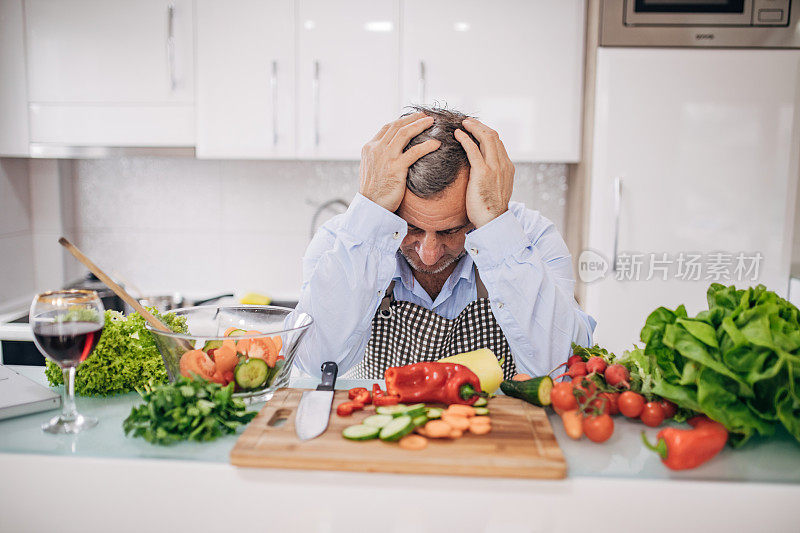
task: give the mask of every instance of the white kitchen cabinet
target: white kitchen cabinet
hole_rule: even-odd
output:
[[[684,303],[691,316],[706,307],[705,292],[713,281],[744,287],[762,283],[786,297],[788,285],[800,146],[800,50],[600,49],[598,55],[588,247],[612,262],[617,238],[618,274],[610,268],[603,279],[586,284],[585,310],[598,321],[595,340],[613,350],[622,350],[639,341],[639,333],[649,313],[661,305],[672,309]],[[617,220],[615,205],[615,178],[622,184]],[[699,279],[687,260],[700,254]],[[740,252],[749,271],[737,270]],[[637,262],[641,268],[639,281],[633,279]],[[683,252],[683,271],[678,273],[678,260]]]
[[[23,7],[22,0],[0,0],[0,81],[0,131],[0,156],[27,156],[29,152],[27,108],[27,89],[25,79],[25,64],[23,20]]]
[[[156,146],[161,145],[194,145],[194,48],[193,35],[194,3],[189,0],[26,0],[25,7],[28,88],[30,105],[31,142],[82,145]]]
[[[579,161],[582,104],[585,4],[584,0],[503,0],[489,3],[479,0],[404,0],[403,5],[402,58],[402,105],[438,102],[474,115],[498,131],[513,160],[572,162]]]
[[[359,159],[361,147],[386,123],[399,115],[399,0],[352,0],[344,3],[321,0],[297,0],[296,32],[297,36],[296,73],[297,156],[301,158],[322,159]]]
[[[294,7],[293,0],[197,0],[197,100],[196,104],[197,130],[197,158],[249,158],[292,157],[294,150]]]

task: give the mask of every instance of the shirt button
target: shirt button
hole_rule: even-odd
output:
[[[400,232],[394,232],[393,237],[395,240],[400,238]]]
[[[497,306],[500,310],[501,309],[504,307],[504,304],[501,302],[498,302]]]
[[[471,248],[471,252],[476,255],[479,253],[478,249],[476,248]]]

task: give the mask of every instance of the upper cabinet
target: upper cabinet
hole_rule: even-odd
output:
[[[585,0],[504,0],[490,3],[480,0],[405,0],[403,4],[402,95],[403,104],[438,102],[474,115],[498,131],[513,160],[574,162],[579,160],[582,104]]]
[[[196,153],[199,158],[249,158],[290,157],[294,155],[294,7],[293,0],[197,0],[197,138]]]
[[[297,39],[297,98],[296,103],[298,156],[302,158],[345,159],[359,159],[361,148],[385,123],[399,114],[399,7],[398,0],[351,0],[345,3],[322,0],[298,0],[296,25]]]
[[[194,145],[194,86],[193,1],[187,0],[25,0],[28,86],[30,109],[31,142],[84,145],[89,144],[129,146]]]

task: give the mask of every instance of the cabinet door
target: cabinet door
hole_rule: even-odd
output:
[[[293,2],[289,0],[197,0],[197,157],[202,158],[248,158],[287,157],[294,154],[294,33]]]
[[[62,103],[136,103],[193,102],[193,1],[186,0],[26,0],[25,7],[29,93],[31,102]]]
[[[297,77],[296,103],[298,155],[305,158],[359,159],[361,147],[386,123],[399,115],[399,89],[398,0],[351,0],[345,4],[323,0],[298,0],[296,25],[298,34],[296,67]]]
[[[618,279],[611,269],[604,279],[587,284],[585,310],[597,319],[596,341],[618,351],[637,341],[648,314],[661,305],[673,309],[683,303],[691,315],[707,307],[705,294],[713,281],[745,287],[761,283],[785,296],[787,288],[800,147],[798,140],[800,51],[750,50],[717,50],[599,49],[588,246],[612,262],[615,235],[618,235]],[[617,230],[614,202],[614,178],[620,178],[621,192]],[[689,265],[689,258],[699,256],[700,269]],[[638,253],[640,268],[639,281],[633,280]],[[657,267],[649,281],[651,264]]]
[[[581,126],[585,4],[584,0],[504,0],[488,3],[481,0],[406,0],[403,5],[402,68],[402,104],[437,102],[474,115],[498,131],[513,160],[578,162]]]

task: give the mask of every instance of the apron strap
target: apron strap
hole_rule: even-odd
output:
[[[478,271],[476,267],[474,267],[476,285],[477,287],[477,299],[484,298],[488,299],[489,297],[488,292],[486,288],[479,275]]]

